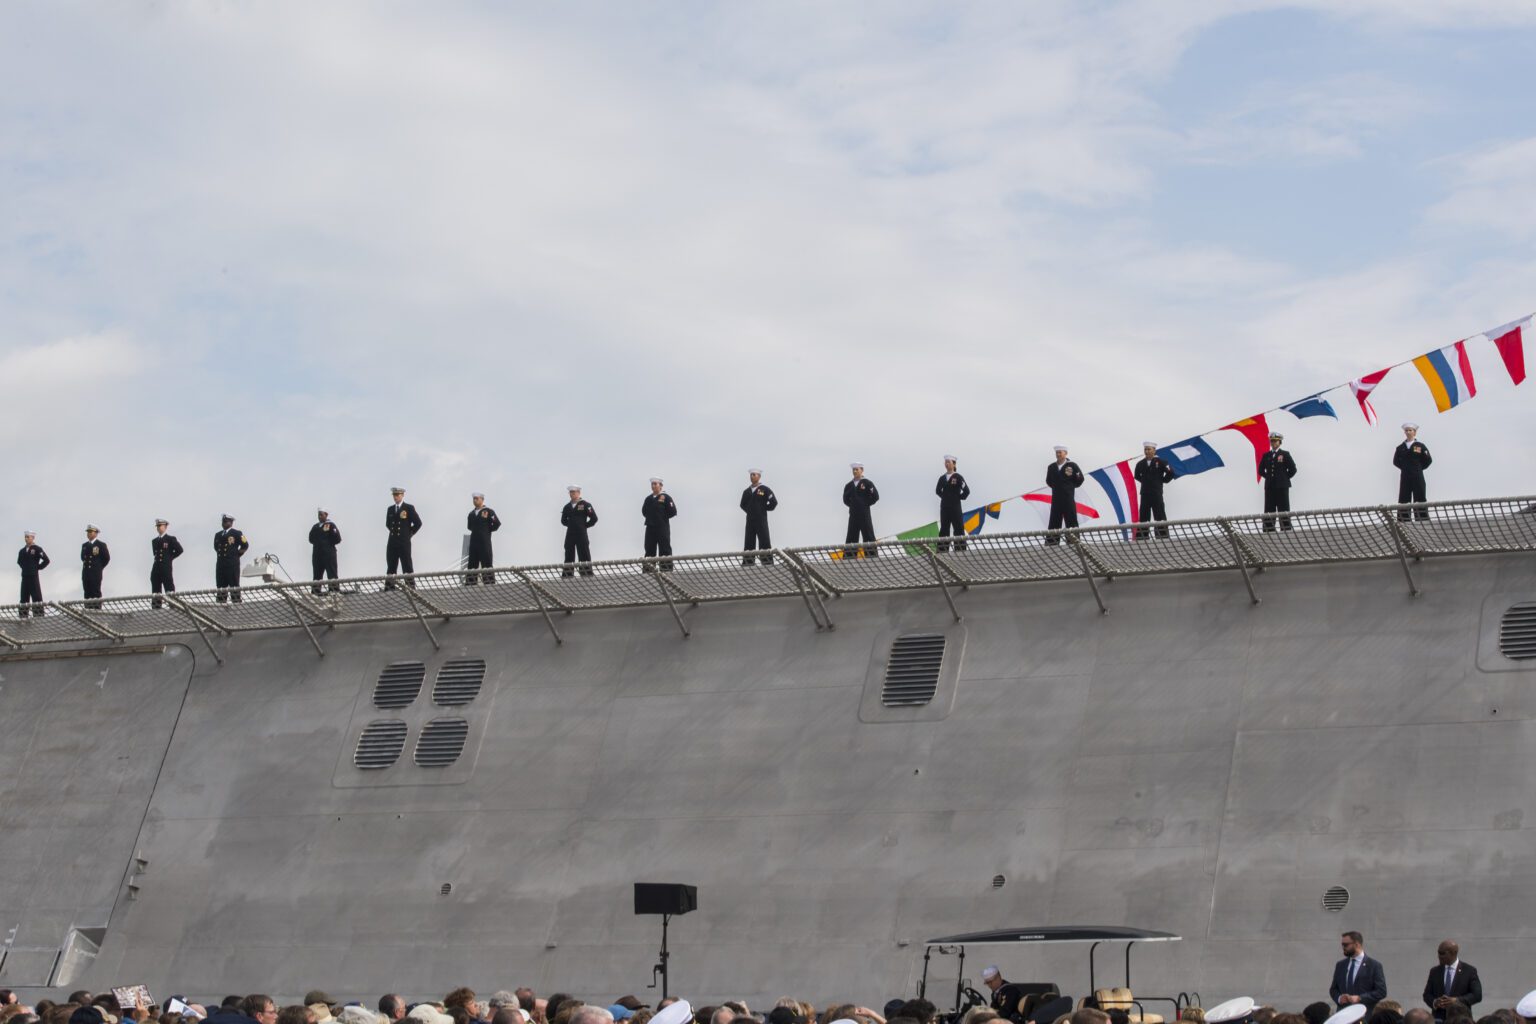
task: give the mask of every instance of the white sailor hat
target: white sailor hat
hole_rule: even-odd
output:
[[[648,479],[651,484],[663,484],[663,479],[659,477],[652,477]]]
[[[1234,1024],[1250,1019],[1256,1005],[1252,998],[1244,996],[1230,999],[1206,1010],[1206,1024]]]
[[[1520,1016],[1527,1019],[1536,1018],[1536,990],[1533,990],[1521,998],[1518,1002],[1515,1008],[1515,1012]]]
[[[24,530],[24,536],[29,537],[36,537],[36,531],[28,529],[30,530]]]
[[[1415,422],[1404,422],[1402,425],[1402,429],[1406,430],[1411,429],[1417,431],[1419,428],[1419,424]]]
[[[575,492],[582,490],[581,486],[576,484],[568,484],[567,489],[568,493]]]
[[[317,508],[317,513],[323,513],[328,515],[330,514],[328,509],[322,506]]]
[[[751,467],[749,470],[749,474],[755,474],[761,476],[763,475],[763,469],[755,467]]]
[[[1284,435],[1278,431],[1272,431],[1268,435],[1269,440],[1283,440]]]
[[[1069,450],[1066,445],[1059,445],[1054,446],[1053,451],[1060,453],[1065,453]]]
[[[850,469],[861,469],[865,468],[863,463],[855,461],[855,462],[850,463]]]
[[[99,527],[92,523],[87,523],[85,529],[88,532],[100,532]]]
[[[1158,445],[1153,441],[1147,440],[1142,441],[1142,448],[1150,448],[1157,449]]]
[[[392,494],[401,494],[405,493],[405,488],[398,486],[394,486],[390,489]]]
[[[946,454],[944,457],[944,461],[950,461],[958,463],[958,459],[955,455],[951,454]]]
[[[485,495],[481,492],[472,492],[472,498],[484,499]]]
[[[158,518],[154,521],[156,526],[164,525],[169,526],[169,521],[162,518]]]
[[[684,1024],[692,1019],[694,1011],[689,1002],[684,998],[679,1000],[657,1011],[651,1018],[652,1024]]]
[[[981,976],[984,981],[989,980],[1000,975],[1000,969],[995,965],[988,965],[981,971]]]
[[[1364,1018],[1367,1014],[1367,1007],[1362,1003],[1356,1003],[1340,1009],[1325,1020],[1324,1024],[1354,1024]]]

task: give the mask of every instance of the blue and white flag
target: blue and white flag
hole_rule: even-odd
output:
[[[1320,393],[1289,404],[1283,405],[1282,409],[1301,419],[1318,416],[1325,416],[1337,419],[1337,413],[1329,402]]]
[[[1212,446],[1201,437],[1197,436],[1158,449],[1158,455],[1170,465],[1178,477],[1193,475],[1222,467],[1224,462]]]

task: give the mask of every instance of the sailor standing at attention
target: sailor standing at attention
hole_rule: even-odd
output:
[[[411,549],[412,539],[422,526],[422,522],[413,506],[404,501],[405,489],[399,486],[391,488],[394,503],[386,509],[386,527],[389,534],[386,551],[388,577],[393,577],[399,571],[409,574],[414,572]],[[385,590],[395,589],[395,581],[389,578],[384,585]],[[414,581],[408,581],[413,587]]]
[[[1048,466],[1045,482],[1051,491],[1051,499],[1048,529],[1054,531],[1064,528],[1077,528],[1078,524],[1075,490],[1083,484],[1083,475],[1079,466],[1068,458],[1068,448],[1057,444],[1054,448],[1055,462]],[[1058,534],[1047,538],[1046,545],[1055,545],[1061,542]]]
[[[678,514],[674,500],[663,489],[663,479],[654,477],[650,481],[651,492],[642,502],[642,516],[645,523],[644,546],[645,557],[669,556],[673,553],[670,538],[670,520]],[[673,563],[669,560],[661,563],[662,572],[673,571]],[[653,566],[645,565],[642,571],[653,572]]]
[[[582,563],[581,576],[592,576],[590,546],[587,531],[598,522],[598,518],[592,505],[582,499],[582,491],[579,485],[568,485],[569,500],[562,509],[561,522],[566,528],[564,544],[564,561],[566,565],[562,575],[568,578],[573,575],[572,564],[578,560]]]
[[[772,548],[767,514],[778,507],[777,499],[772,489],[762,483],[762,469],[753,468],[749,470],[749,487],[743,491],[739,506],[746,514],[746,521],[743,551],[748,553],[744,555],[742,566],[753,565],[758,557],[749,553],[756,550],[768,551]],[[772,565],[773,559],[771,553],[760,556],[764,565]]]
[[[1158,457],[1156,443],[1149,441],[1143,441],[1144,456],[1135,467],[1134,476],[1140,485],[1139,508],[1139,521],[1145,523],[1153,520],[1166,522],[1167,518],[1163,498],[1163,486],[1175,478],[1175,472],[1167,462]],[[1156,537],[1167,538],[1169,534],[1166,526],[1156,527]],[[1143,528],[1136,530],[1136,539],[1145,539],[1149,532]]]
[[[312,525],[308,539],[312,546],[312,579],[317,585],[312,586],[312,595],[319,595],[322,591],[317,582],[326,577],[333,581],[338,578],[338,554],[336,550],[342,539],[338,526],[330,520],[328,510],[317,508],[317,523]],[[339,586],[332,581],[329,589],[333,593],[339,592]]]
[[[222,529],[216,533],[213,541],[216,554],[216,585],[219,589],[216,597],[217,603],[225,603],[230,597],[236,603],[242,603],[240,591],[240,559],[250,546],[243,532],[234,526],[235,517],[225,514],[222,518]]]
[[[472,507],[467,518],[467,528],[470,536],[467,568],[487,570],[493,566],[493,547],[491,534],[500,529],[501,523],[494,510],[486,506],[484,493],[476,492],[472,494]],[[494,573],[483,571],[479,573],[471,572],[464,579],[466,586],[481,583],[488,585],[495,583]]]
[[[966,550],[964,515],[962,502],[970,496],[970,490],[965,479],[957,470],[957,458],[953,455],[945,455],[944,460],[945,473],[938,479],[935,492],[940,499],[940,537],[955,536],[954,551],[961,552]],[[936,549],[941,553],[947,553],[950,549],[949,541],[941,541]]]
[[[173,561],[184,553],[184,549],[175,536],[167,534],[169,522],[164,519],[155,519],[156,536],[151,539],[152,565],[150,577],[151,591],[155,595],[152,601],[152,607],[157,609],[163,607],[162,593],[174,593],[176,589],[174,580]]]
[[[863,463],[854,462],[850,464],[853,477],[844,487],[843,500],[848,509],[848,521],[845,543],[849,545],[858,540],[873,542],[875,538],[870,508],[879,501],[879,493],[873,482],[865,478]],[[857,556],[878,557],[878,549],[874,547],[866,549],[861,545],[857,547],[849,546],[844,548],[844,557],[852,558]]]
[[[87,607],[96,609],[101,607],[103,570],[110,561],[110,552],[107,545],[99,539],[99,529],[93,523],[86,526],[86,542],[82,544],[81,552],[83,596],[87,599]]]
[[[1262,456],[1259,466],[1259,473],[1264,485],[1264,532],[1274,532],[1276,527],[1274,513],[1289,512],[1291,479],[1297,471],[1293,457],[1281,447],[1284,435],[1273,431],[1269,434],[1270,450]],[[1279,516],[1279,528],[1284,531],[1292,530],[1290,516]]]
[[[1432,457],[1426,446],[1417,439],[1418,423],[1407,422],[1401,425],[1406,439],[1395,449],[1393,463],[1400,471],[1400,479],[1397,504],[1420,503],[1427,501],[1424,470],[1432,464]],[[1429,516],[1427,507],[1412,510],[1404,509],[1397,512],[1398,520],[1408,520],[1411,516],[1416,519],[1427,520]]]
[[[46,553],[37,543],[34,531],[24,531],[24,544],[18,554],[17,563],[21,570],[20,607],[19,618],[26,618],[30,614],[37,617],[44,616],[43,599],[40,584],[40,571],[48,567],[51,561]]]

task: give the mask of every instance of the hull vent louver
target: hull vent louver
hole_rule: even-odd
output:
[[[465,719],[451,718],[440,718],[428,722],[421,732],[415,748],[414,759],[417,765],[426,768],[446,767],[457,761],[463,750],[467,739],[468,723]]]
[[[375,685],[373,700],[375,707],[382,709],[396,709],[405,708],[415,701],[421,690],[425,676],[425,665],[421,662],[409,661],[392,663],[383,669]]]
[[[1513,660],[1525,660],[1536,659],[1536,603],[1516,604],[1506,611],[1500,623],[1499,638],[1499,651],[1506,657]]]
[[[440,706],[460,706],[470,703],[480,693],[487,665],[483,659],[463,659],[445,662],[438,670],[432,694],[433,704]]]
[[[397,720],[383,720],[369,723],[361,733],[354,755],[354,763],[357,768],[367,770],[388,768],[397,762],[404,748],[407,732],[407,724]]]
[[[908,634],[897,638],[893,643],[889,654],[881,694],[881,704],[886,707],[911,707],[928,705],[936,694],[947,638],[942,634]]]

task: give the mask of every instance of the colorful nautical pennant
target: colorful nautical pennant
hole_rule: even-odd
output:
[[[1199,435],[1158,449],[1158,455],[1171,466],[1176,476],[1183,477],[1197,474],[1223,467],[1224,462],[1212,446]]]
[[[987,518],[999,519],[1001,512],[1001,501],[974,509],[965,514],[963,522],[964,528],[967,535],[979,533],[983,528]]]
[[[1391,367],[1352,380],[1349,385],[1353,394],[1357,401],[1368,424],[1373,425],[1377,424],[1377,416],[1373,406],[1369,399],[1369,395],[1374,389],[1389,372]]]
[[[1265,414],[1261,414],[1240,420],[1219,429],[1226,430],[1233,430],[1243,435],[1254,448],[1256,479],[1259,479],[1259,464],[1268,448],[1268,436],[1269,430]]]
[[[1021,495],[1024,501],[1035,510],[1040,519],[1041,528],[1048,528],[1048,520],[1049,508],[1052,500],[1050,492],[1044,489]],[[1093,520],[1099,518],[1100,514],[1096,508],[1080,500],[1076,500],[1075,505],[1080,521],[1084,519]]]
[[[1492,331],[1488,334],[1499,353],[1514,384],[1519,385],[1525,378],[1525,367],[1523,349],[1523,341],[1525,329],[1531,327],[1533,320],[1529,317],[1526,320],[1503,326]]]
[[[1439,412],[1443,413],[1476,395],[1475,379],[1463,340],[1415,358],[1413,362],[1428,386]]]
[[[1321,416],[1325,416],[1337,419],[1337,414],[1333,406],[1320,393],[1280,407],[1285,411],[1289,412],[1299,419]]]
[[[1088,475],[1096,481],[1105,492],[1117,519],[1122,524],[1139,522],[1139,510],[1137,490],[1133,472],[1129,459],[1112,466],[1091,471]]]

